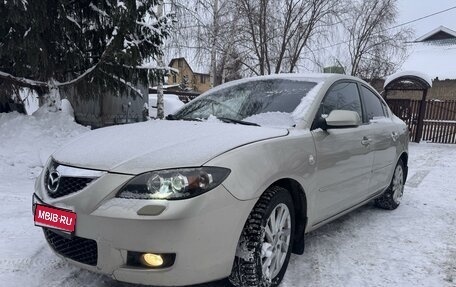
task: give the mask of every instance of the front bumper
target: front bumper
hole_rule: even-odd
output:
[[[43,187],[37,183],[36,192],[37,200],[50,205],[73,210],[78,214],[74,236],[95,241],[97,248],[97,264],[93,266],[79,262],[58,254],[75,265],[99,273],[108,275],[117,280],[132,283],[166,286],[181,286],[208,282],[224,278],[230,274],[238,240],[246,219],[256,200],[241,201],[232,196],[222,185],[198,197],[178,201],[115,199],[119,184],[128,180],[129,176],[106,174],[95,182],[79,192],[60,198],[54,199],[47,197]],[[127,251],[176,254],[174,265],[164,269],[146,269],[127,265]],[[144,210],[144,206],[161,206],[163,211],[155,215],[138,215],[139,210]],[[94,199],[99,201],[94,204]]]

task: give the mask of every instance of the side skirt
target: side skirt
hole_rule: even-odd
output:
[[[371,196],[357,204],[332,216],[328,218],[318,222],[312,225],[312,227],[309,231],[316,229],[321,226],[334,220],[358,208],[366,204],[372,200],[382,195],[384,192],[388,187],[389,186],[386,187],[381,189],[375,193]]]

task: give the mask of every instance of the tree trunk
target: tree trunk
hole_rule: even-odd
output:
[[[163,88],[163,70],[161,70],[160,69],[158,78],[159,76],[157,87],[157,118],[162,119],[164,119],[164,109]],[[157,14],[158,18],[162,17],[163,15],[163,1],[159,1]],[[161,54],[158,57],[158,64],[161,68],[162,67],[164,66],[163,62],[163,58]]]
[[[210,86],[213,87],[215,86],[216,68],[216,43],[218,36],[218,0],[214,0],[213,5],[213,29],[212,34],[211,53],[211,57],[210,78]]]
[[[57,112],[61,107],[61,98],[59,89],[53,82],[51,79],[49,87],[50,85],[49,93],[44,94],[39,100],[39,106],[41,107],[45,106],[48,111],[53,112]]]

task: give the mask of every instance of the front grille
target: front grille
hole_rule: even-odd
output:
[[[49,180],[49,175],[50,173],[48,168],[45,177],[45,183],[47,192],[50,197],[55,198],[61,197],[69,194],[77,192],[85,188],[88,184],[94,180],[94,178],[71,177],[66,177],[62,176],[60,179],[59,185],[56,191],[50,191],[47,184]]]
[[[52,198],[56,198],[68,195],[79,191],[85,188],[93,181],[97,179],[102,176],[103,172],[99,171],[73,167],[60,164],[53,160],[52,159],[46,168],[44,179],[44,185],[48,195]]]
[[[68,258],[81,263],[89,265],[96,266],[98,258],[97,245],[96,241],[89,239],[82,238],[78,237],[73,237],[70,239],[64,237],[58,234],[47,228],[43,228],[45,236],[47,241],[56,252],[61,255]]]

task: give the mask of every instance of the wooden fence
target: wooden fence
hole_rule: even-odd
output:
[[[436,143],[456,143],[456,101],[454,100],[443,101],[437,100],[427,100],[426,103],[421,140]],[[388,99],[387,101],[392,111],[408,125],[411,139],[414,139],[418,126],[418,119],[421,102],[421,100],[397,99]]]

